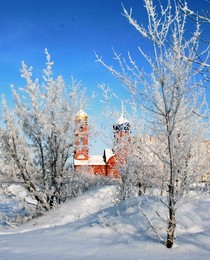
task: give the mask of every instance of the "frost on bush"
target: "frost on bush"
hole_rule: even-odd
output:
[[[121,231],[121,218],[119,210],[115,216],[111,215],[107,212],[103,212],[97,216],[97,223],[93,226],[97,226],[98,225],[104,227],[102,228],[106,228],[108,227],[113,229],[117,231]]]
[[[1,196],[0,203],[0,228],[9,228],[25,223],[30,217],[29,211],[26,205],[18,200],[17,198],[10,198],[7,196]]]
[[[101,186],[105,185],[109,185],[113,183],[115,181],[114,180],[104,177],[100,175],[96,175],[88,173],[83,173],[79,174],[75,173],[70,173],[66,175],[65,180],[65,184],[63,188],[65,194],[67,194],[66,199],[66,200],[71,198],[76,197],[91,189],[92,188]]]
[[[15,89],[12,85],[12,91],[14,99],[14,104],[12,109],[10,104],[9,106],[4,96],[2,104],[3,108],[2,124],[0,133],[1,149],[1,173],[6,176],[5,180],[11,183],[18,182],[35,198],[38,204],[38,210],[47,211],[55,205],[64,202],[68,196],[66,189],[66,175],[73,170],[69,166],[71,157],[74,151],[74,142],[75,116],[79,109],[84,103],[84,89],[82,89],[80,83],[72,79],[71,84],[67,86],[62,76],[54,77],[52,69],[53,63],[47,50],[45,50],[46,58],[46,69],[43,70],[43,77],[39,80],[33,78],[32,67],[28,68],[23,61],[20,76],[26,80],[26,84],[23,88]]]

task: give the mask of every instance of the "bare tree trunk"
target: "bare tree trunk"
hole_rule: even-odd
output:
[[[175,207],[174,196],[174,187],[171,185],[169,185],[169,216],[169,220],[167,232],[167,237],[166,246],[167,248],[171,248],[173,246],[174,240],[175,237],[174,237],[176,225]]]
[[[168,188],[168,201],[169,219],[167,233],[167,237],[166,246],[167,248],[171,248],[173,246],[174,240],[174,236],[176,225],[175,206],[175,202],[174,198],[175,192],[175,183],[174,178],[175,180],[174,171],[174,165],[173,158],[172,145],[170,132],[168,126],[168,116],[166,121],[167,123],[168,141],[168,147],[170,166],[170,176]]]

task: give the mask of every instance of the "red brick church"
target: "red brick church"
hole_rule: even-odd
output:
[[[105,149],[103,155],[89,155],[88,138],[88,115],[81,109],[76,116],[76,129],[74,135],[74,141],[75,149],[73,161],[74,167],[75,172],[87,172],[95,174],[99,174],[104,176],[108,176],[119,177],[119,173],[117,165],[121,164],[125,161],[126,153],[126,146],[130,138],[130,126],[129,122],[125,119],[123,110],[121,116],[113,126],[114,134],[114,140],[113,149]]]

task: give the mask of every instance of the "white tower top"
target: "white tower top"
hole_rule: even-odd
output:
[[[123,100],[122,103],[122,110],[121,115],[114,126],[113,125],[114,130],[121,131],[129,131],[130,125],[128,121],[125,117],[124,114],[125,114],[125,110]]]

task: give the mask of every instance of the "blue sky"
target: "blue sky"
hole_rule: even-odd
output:
[[[127,8],[133,7],[133,13],[139,22],[144,22],[145,18],[145,14],[143,6],[143,0],[61,0],[0,0],[0,86],[1,92],[6,93],[9,97],[9,85],[14,84],[17,88],[24,85],[24,81],[20,78],[20,70],[21,60],[24,60],[27,65],[34,67],[34,75],[38,77],[40,76],[45,65],[45,59],[44,50],[46,47],[55,63],[54,68],[55,76],[61,74],[63,75],[66,82],[70,82],[70,77],[73,75],[76,79],[81,80],[83,86],[87,88],[89,93],[96,91],[100,100],[100,94],[98,90],[98,84],[103,83],[107,83],[112,88],[116,88],[124,98],[126,93],[121,92],[120,83],[110,75],[108,71],[95,61],[94,49],[101,56],[103,56],[108,63],[112,63],[112,48],[126,56],[128,50],[135,56],[138,52],[137,47],[140,45],[146,48],[148,47],[147,41],[141,37],[122,15],[122,9],[121,2]],[[90,113],[97,118],[103,106],[95,99],[94,108]],[[201,10],[200,1],[195,1],[189,0],[194,9]],[[137,61],[143,63],[143,59],[138,56]],[[207,30],[203,33],[207,36]]]
[[[122,12],[121,2],[114,0],[98,1],[94,0],[90,1],[84,0],[18,0],[1,0],[0,3],[0,58],[0,82],[1,88],[5,89],[12,83],[18,86],[20,77],[19,71],[21,60],[24,60],[28,65],[32,65],[36,76],[40,74],[45,63],[44,48],[48,49],[55,63],[54,69],[56,74],[62,74],[67,81],[72,75],[79,80],[82,80],[83,85],[95,89],[97,83],[106,81],[109,73],[104,73],[105,69],[95,62],[94,50],[101,55],[105,57],[111,58],[112,54],[112,47],[123,53],[129,49],[137,49],[138,43],[138,36],[121,14]],[[133,5],[140,7],[139,1],[125,1],[127,6]]]
[[[33,66],[35,75],[40,76],[45,64],[45,60],[44,49],[47,48],[55,62],[54,71],[56,75],[62,74],[68,83],[72,75],[77,79],[82,81],[82,84],[90,90],[96,90],[98,84],[104,82],[108,83],[112,87],[120,83],[115,79],[99,64],[95,62],[94,50],[108,62],[112,63],[112,48],[126,56],[128,50],[137,57],[137,62],[144,64],[143,58],[139,56],[137,47],[140,45],[144,48],[148,48],[148,42],[138,34],[138,33],[128,22],[122,14],[122,9],[121,2],[128,9],[132,6],[134,15],[140,23],[145,21],[145,13],[142,0],[61,0],[0,0],[0,86],[2,92],[6,92],[12,82],[16,87],[23,84],[23,81],[20,77],[20,70],[21,60],[24,60],[27,65]],[[193,9],[202,10],[197,1],[193,1]]]

